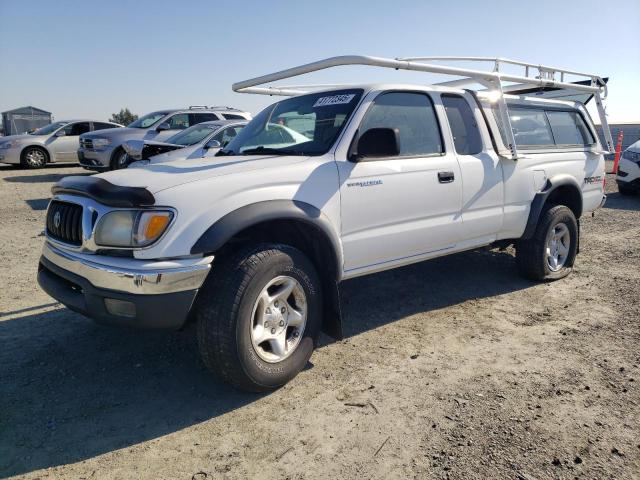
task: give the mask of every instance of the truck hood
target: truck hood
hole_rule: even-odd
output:
[[[628,150],[630,150],[634,152],[640,153],[640,140],[639,140],[628,147]]]
[[[167,162],[136,165],[132,164],[126,169],[107,172],[95,176],[119,186],[136,187],[144,187],[153,194],[166,189],[197,181],[203,181],[216,177],[242,173],[262,169],[278,169],[302,162],[310,157],[302,156],[248,155],[250,156],[225,156],[212,158],[190,159],[181,159]]]
[[[99,137],[106,138],[121,137],[125,137],[134,136],[143,137],[148,130],[143,129],[122,127],[124,128],[117,127],[113,128],[99,130],[88,133],[82,135],[83,138],[94,138]]]

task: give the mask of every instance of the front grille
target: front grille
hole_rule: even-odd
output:
[[[80,138],[80,146],[83,148],[87,149],[91,149],[93,148],[93,144],[92,139],[86,139],[82,138],[81,140]]]
[[[49,206],[47,214],[47,234],[51,237],[59,241],[77,246],[82,244],[82,215],[83,211],[82,206],[72,203],[57,201],[52,201]]]

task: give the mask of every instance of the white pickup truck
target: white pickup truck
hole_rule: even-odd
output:
[[[604,153],[583,103],[542,97],[563,89],[595,96],[600,108],[604,83],[594,75],[588,83],[567,83],[554,78],[564,71],[543,69],[536,75],[517,76],[424,63],[424,59],[396,60],[354,56],[336,57],[235,84],[235,91],[290,96],[264,109],[213,159],[175,161],[87,177],[67,177],[54,186],[46,222],[46,239],[37,276],[42,289],[67,306],[102,323],[148,328],[179,328],[194,317],[202,357],[207,366],[238,388],[255,391],[277,388],[293,378],[308,362],[321,330],[337,338],[342,335],[338,285],[343,280],[478,247],[515,244],[517,265],[524,276],[537,280],[557,280],[571,272],[578,250],[580,217],[599,208],[604,202]],[[437,85],[378,84],[323,87],[260,87],[264,83],[343,64],[358,64],[463,76],[455,81]],[[523,88],[539,88],[538,97],[517,94]],[[460,88],[473,83],[485,86],[477,91]]]

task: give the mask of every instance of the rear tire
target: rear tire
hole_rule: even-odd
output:
[[[618,189],[620,194],[626,196],[631,196],[636,194],[635,190],[629,187],[622,185],[618,184]]]
[[[516,260],[519,271],[522,275],[532,280],[545,281],[555,280],[565,277],[571,272],[577,251],[578,239],[578,225],[574,213],[566,206],[553,206],[544,212],[540,217],[533,236],[527,240],[519,240],[516,249]]]
[[[35,169],[42,168],[48,163],[49,159],[47,152],[43,149],[39,147],[28,147],[22,152],[21,159],[21,167],[29,169]]]
[[[306,365],[314,349],[321,325],[322,303],[321,283],[313,265],[302,252],[290,246],[278,244],[262,244],[241,249],[226,261],[215,267],[199,294],[196,307],[197,335],[200,353],[206,366],[225,381],[242,390],[256,392],[273,390],[283,385],[296,376]]]

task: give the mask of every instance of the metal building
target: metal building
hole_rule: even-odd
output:
[[[617,123],[610,123],[609,125],[614,144],[614,148],[617,144],[617,140],[619,132],[623,132],[622,152],[632,144],[640,140],[640,120],[639,122]],[[601,126],[596,124],[596,129],[599,137],[602,144],[604,144],[604,139]],[[605,156],[607,160],[613,160],[614,154]]]
[[[52,117],[51,113],[41,109],[30,106],[27,106],[3,112],[2,113],[2,118],[4,134],[5,136],[25,133],[32,129],[41,127],[51,123]]]

